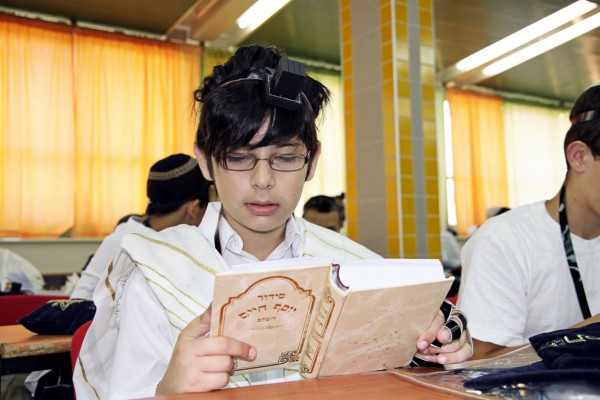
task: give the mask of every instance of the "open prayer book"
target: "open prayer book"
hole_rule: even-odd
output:
[[[338,265],[327,259],[306,257],[240,265],[216,275],[211,320],[210,336],[223,335],[254,345],[257,350],[257,359],[252,362],[237,360],[235,375],[300,365],[300,372],[305,378],[372,371],[384,369],[384,365],[397,367],[409,364],[416,351],[416,338],[428,328],[444,299],[454,279],[445,277],[441,263],[433,259],[386,259],[366,260]]]

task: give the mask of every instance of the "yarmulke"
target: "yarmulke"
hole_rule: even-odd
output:
[[[482,370],[475,377],[464,382],[464,387],[484,391],[495,389],[525,389],[525,395],[520,398],[530,398],[527,391],[534,393],[549,388],[549,385],[560,383],[563,395],[568,384],[580,385],[584,383],[600,387],[600,323],[593,323],[582,327],[559,330],[543,333],[530,337],[529,341],[541,360],[532,364],[513,368],[501,369],[490,368],[489,373],[481,375]],[[559,396],[561,398],[572,398],[569,396],[565,397]],[[532,398],[540,398],[536,395]]]
[[[71,335],[82,325],[86,322],[93,319],[96,309],[94,302],[90,300],[80,299],[58,299],[54,300],[50,300],[32,312],[17,321],[29,330],[36,333],[46,335]]]
[[[199,167],[195,158],[189,156],[184,154],[174,154],[158,161],[151,167],[147,181],[148,213],[165,212],[169,212],[178,207],[187,201],[198,198],[207,199],[209,182],[203,177]]]

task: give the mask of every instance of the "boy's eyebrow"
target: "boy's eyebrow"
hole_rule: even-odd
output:
[[[300,141],[297,141],[293,142],[288,142],[275,145],[273,146],[281,148],[284,147],[298,147],[302,145],[303,143]]]
[[[273,144],[259,147],[267,147],[271,146],[277,148],[281,148],[292,147],[296,148],[301,146],[305,144],[301,141],[296,141],[292,142],[286,142],[277,144]],[[237,149],[238,150],[248,150],[252,148],[254,148],[250,146],[244,146]]]

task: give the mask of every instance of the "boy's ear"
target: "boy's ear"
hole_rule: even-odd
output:
[[[192,216],[193,216],[197,213],[200,208],[199,206],[200,202],[200,200],[199,199],[195,199],[186,203],[186,213]]]
[[[314,177],[320,154],[321,150],[320,142],[319,144],[316,151],[314,155],[311,155],[310,165],[307,174],[305,181],[309,181]]]
[[[200,168],[203,175],[205,179],[209,181],[213,181],[213,179],[211,175],[211,170],[208,165],[209,160],[205,157],[204,152],[199,149],[197,144],[198,143],[194,142],[193,149]]]
[[[195,200],[190,200],[183,204],[183,208],[184,206],[183,212],[181,216],[182,220],[182,223],[193,225],[199,224],[204,214],[205,210],[200,208],[200,199],[193,199]]]
[[[581,173],[585,172],[587,159],[591,156],[593,160],[593,155],[591,151],[587,145],[583,141],[576,140],[569,144],[567,147],[565,155],[566,155],[566,159],[570,167],[570,169],[577,173]]]

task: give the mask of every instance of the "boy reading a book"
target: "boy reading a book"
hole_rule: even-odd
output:
[[[199,227],[179,226],[148,235],[129,235],[123,240],[122,247],[109,268],[103,284],[93,293],[98,312],[84,342],[77,364],[74,379],[78,398],[134,398],[168,393],[200,392],[259,383],[268,383],[299,378],[298,371],[281,369],[246,375],[230,376],[236,359],[251,361],[256,357],[256,348],[226,336],[207,337],[215,273],[243,263],[309,256],[327,257],[341,263],[359,259],[380,258],[375,253],[335,232],[309,223],[293,215],[305,182],[313,177],[320,153],[315,120],[328,100],[329,92],[323,85],[304,74],[303,65],[289,60],[274,48],[254,45],[240,48],[225,64],[215,67],[194,95],[200,105],[200,116],[194,149],[204,176],[215,183],[221,202],[210,204]],[[471,349],[464,332],[452,335],[441,312],[415,343],[420,359],[441,363],[462,362],[470,357]],[[445,345],[439,347],[430,346],[436,339]]]

